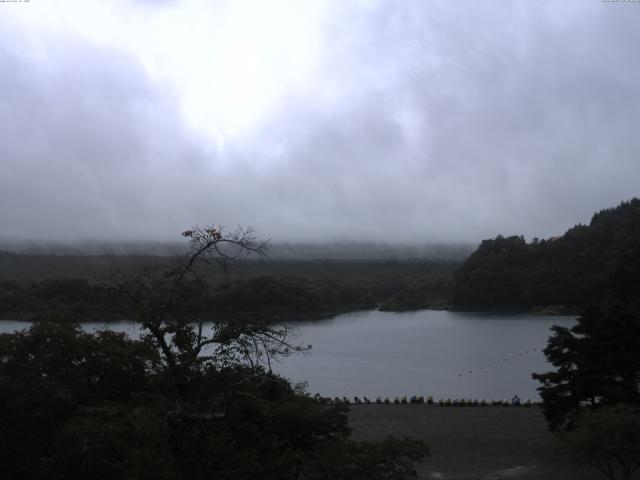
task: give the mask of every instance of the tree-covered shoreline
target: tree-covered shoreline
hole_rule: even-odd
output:
[[[605,301],[617,301],[631,303],[640,301],[640,199],[635,198],[614,208],[602,210],[594,215],[589,225],[578,225],[568,230],[563,236],[546,240],[534,239],[529,243],[521,236],[499,236],[494,239],[483,241],[478,248],[455,272],[451,286],[451,302],[454,307],[460,309],[497,309],[506,308],[543,310],[551,306],[571,312],[576,312],[587,306]]]
[[[244,313],[257,314],[289,321],[328,318],[346,312],[377,308],[387,311],[406,311],[424,309],[447,309],[463,311],[515,311],[549,315],[575,315],[588,305],[611,299],[636,303],[640,296],[640,200],[633,199],[614,208],[602,210],[594,215],[589,225],[576,225],[560,237],[546,240],[534,239],[528,242],[521,236],[498,237],[484,241],[464,262],[428,260],[400,261],[271,261],[239,260],[231,273],[203,273],[201,283],[196,290],[187,282],[183,285],[185,302],[197,300],[201,310],[210,316]],[[0,256],[2,271],[0,282],[0,318],[34,320],[48,315],[54,311],[65,310],[66,317],[79,321],[84,319],[127,318],[131,312],[111,298],[106,287],[113,272],[128,272],[149,264],[162,269],[171,263],[173,257],[133,256],[82,256],[20,255],[2,252]]]
[[[379,308],[386,310],[411,310],[447,305],[449,279],[457,264],[453,262],[237,262],[228,275],[201,275],[201,283],[184,282],[178,300],[187,303],[196,301],[204,314],[211,317],[238,313],[258,314],[272,318],[299,320],[327,318],[346,312]],[[95,278],[80,277],[84,267],[100,260],[92,257],[70,260],[77,262],[72,271],[63,271],[64,263],[55,265],[44,279],[32,263],[33,257],[16,256],[11,262],[27,264],[22,278],[0,280],[0,318],[31,320],[49,316],[54,311],[65,311],[65,317],[80,321],[131,317],[131,312],[125,304],[113,296],[109,290],[109,275],[114,269],[102,267],[87,268]],[[118,271],[127,272],[138,266],[139,258],[111,260],[119,267]],[[166,258],[153,258],[162,268],[167,262]],[[31,277],[26,271],[31,267]]]

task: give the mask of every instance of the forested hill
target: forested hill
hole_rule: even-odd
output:
[[[475,252],[470,255],[456,271],[452,283],[452,302],[456,308],[530,308],[557,305],[574,309],[608,299],[629,302],[640,302],[640,199],[635,198],[616,207],[600,211],[594,215],[589,225],[577,225],[566,232],[562,237],[545,240],[534,239],[528,243],[520,236],[502,237],[483,241]]]

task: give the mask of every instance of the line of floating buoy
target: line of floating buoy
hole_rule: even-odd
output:
[[[326,405],[350,405],[373,404],[421,404],[436,405],[444,407],[462,407],[466,406],[483,407],[487,406],[520,407],[530,407],[538,404],[528,399],[521,401],[516,395],[511,399],[498,400],[449,398],[436,400],[431,396],[426,397],[422,396],[397,396],[392,398],[388,397],[377,397],[374,401],[365,396],[362,397],[356,396],[351,399],[345,396],[341,397],[324,397],[317,394],[313,398],[319,403]]]
[[[532,349],[528,349],[518,353],[508,356],[503,359],[495,361],[485,366],[479,366],[479,370],[489,369],[490,368],[494,368],[504,363],[530,353],[536,352],[539,350],[536,348]],[[473,370],[469,369],[466,374],[465,372],[458,373],[458,377],[462,377],[464,375],[469,375],[473,373]]]

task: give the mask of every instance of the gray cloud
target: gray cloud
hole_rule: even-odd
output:
[[[3,106],[0,122],[0,139],[3,169],[0,185],[1,217],[4,235],[13,236],[68,239],[78,236],[129,236],[143,233],[141,226],[151,226],[162,219],[160,192],[181,168],[180,161],[186,167],[190,146],[180,131],[179,113],[145,77],[139,66],[124,54],[69,39],[49,38],[54,41],[67,40],[69,44],[48,50],[46,64],[3,52],[1,70],[11,73],[0,78],[0,88]],[[194,174],[198,166],[191,165]]]
[[[477,240],[500,233],[546,236],[557,234],[598,210],[638,194],[640,183],[640,138],[635,131],[640,107],[638,6],[581,2],[453,2],[393,1],[361,5],[342,2],[332,5],[324,30],[324,43],[314,81],[289,92],[257,125],[222,148],[213,148],[183,120],[177,91],[148,73],[129,52],[61,33],[29,32],[47,44],[44,57],[18,47],[26,35],[14,29],[2,34],[0,90],[0,219],[5,237],[171,239],[184,227],[194,223],[251,224],[274,239],[301,240],[361,239],[383,241]]]

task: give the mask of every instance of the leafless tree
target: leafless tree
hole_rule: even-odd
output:
[[[251,255],[261,257],[266,255],[268,241],[257,240],[253,229],[238,227],[228,235],[222,226],[210,227],[195,226],[181,235],[189,241],[189,250],[174,267],[164,271],[151,267],[147,267],[133,274],[112,277],[111,286],[118,294],[129,299],[145,333],[145,339],[158,347],[165,368],[176,376],[183,376],[205,364],[210,365],[217,362],[221,367],[236,363],[243,363],[256,372],[259,366],[265,367],[267,372],[271,372],[273,358],[307,350],[294,343],[294,336],[287,326],[276,326],[264,320],[242,317],[218,319],[210,324],[205,323],[196,308],[186,308],[176,302],[179,291],[187,279],[193,279],[197,285],[204,285],[201,275],[201,264],[218,266],[226,271],[231,261],[240,257]]]

